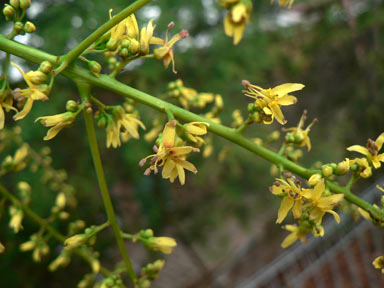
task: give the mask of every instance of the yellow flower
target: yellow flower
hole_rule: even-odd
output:
[[[137,115],[128,113],[126,113],[122,106],[116,106],[112,108],[113,110],[113,116],[106,115],[108,122],[106,129],[107,139],[107,147],[113,146],[115,148],[121,146],[121,142],[120,137],[125,141],[129,140],[130,136],[136,139],[139,139],[139,135],[138,131],[139,125],[142,129],[146,129],[145,128],[144,124],[139,120]]]
[[[11,110],[18,112],[12,105],[13,105],[13,100],[11,91],[8,87],[8,89],[4,89],[0,90],[0,130],[4,128],[5,122],[5,114],[4,109],[8,112]],[[8,86],[8,82],[7,81],[5,85]],[[2,85],[1,83],[0,81],[0,85]]]
[[[278,217],[275,223],[281,223],[286,217],[291,208],[293,213],[294,218],[300,218],[302,214],[302,207],[304,198],[303,197],[303,191],[300,186],[301,185],[296,186],[292,179],[287,179],[287,181],[281,179],[277,179],[278,181],[272,186],[271,191],[274,195],[279,195],[286,194],[283,199],[280,206],[278,213]]]
[[[158,172],[158,167],[162,167],[162,179],[169,179],[173,183],[178,176],[181,185],[185,185],[185,173],[184,169],[188,170],[196,174],[197,170],[194,165],[186,160],[187,155],[192,152],[199,152],[199,149],[191,146],[177,146],[175,142],[176,134],[176,120],[172,120],[166,124],[162,134],[161,145],[157,148],[155,145],[155,150],[156,154],[150,155],[140,161],[140,166],[143,166],[148,158],[152,158],[150,163],[150,167],[145,171],[145,175],[149,175],[151,171]]]
[[[294,83],[288,83],[277,86],[273,88],[265,89],[255,85],[250,84],[247,80],[243,80],[243,84],[248,90],[244,91],[245,95],[252,98],[256,99],[255,105],[260,111],[263,115],[263,120],[265,124],[272,124],[274,117],[281,124],[285,124],[286,122],[282,113],[280,106],[286,106],[294,104],[297,102],[297,98],[293,96],[288,94],[288,93],[300,90],[306,87],[302,84]]]
[[[384,275],[384,256],[380,256],[376,258],[375,259],[372,263],[373,266],[377,269],[381,269],[381,271]]]
[[[24,73],[18,65],[13,62],[10,63],[17,68],[22,75],[28,86],[28,88],[15,90],[14,94],[18,94],[15,98],[22,99],[26,99],[23,109],[13,116],[14,120],[20,120],[24,118],[29,113],[32,108],[33,102],[39,100],[45,101],[49,99],[47,95],[49,92],[48,86],[41,83],[46,82],[47,78],[46,74],[40,71],[29,71],[28,73]]]
[[[78,113],[73,113],[68,111],[60,114],[49,116],[40,117],[35,120],[35,122],[40,121],[43,126],[48,127],[53,127],[48,130],[47,135],[42,139],[47,140],[49,140],[55,137],[63,128],[71,126],[75,120]]]
[[[376,169],[381,167],[381,163],[379,162],[384,162],[384,153],[380,154],[378,154],[378,153],[382,147],[384,140],[384,133],[382,133],[377,137],[376,141],[369,139],[365,147],[358,145],[354,145],[347,148],[348,151],[353,151],[358,152],[366,156],[370,164],[371,162],[373,166]]]
[[[50,272],[56,271],[59,267],[63,267],[67,266],[70,262],[71,258],[70,259],[71,254],[70,250],[64,248],[58,257],[53,261],[49,264],[48,268]]]
[[[168,237],[153,237],[148,240],[145,245],[150,249],[154,251],[159,251],[165,254],[170,254],[172,253],[172,249],[177,245],[176,241],[172,238]]]
[[[299,122],[297,127],[294,127],[285,129],[285,131],[290,131],[290,133],[287,133],[286,138],[285,138],[287,142],[292,143],[300,147],[308,146],[307,147],[308,153],[311,149],[311,144],[310,139],[308,135],[310,128],[317,122],[316,118],[312,123],[309,124],[305,130],[303,130],[303,126],[306,119],[306,112],[305,110]]]
[[[283,241],[281,245],[282,248],[286,248],[290,246],[295,243],[299,238],[301,242],[307,242],[307,241],[306,237],[307,233],[303,233],[300,228],[296,225],[285,225],[284,228],[285,229],[291,232]]]
[[[172,71],[176,74],[174,58],[173,49],[173,45],[178,41],[185,38],[189,37],[189,34],[187,30],[183,30],[179,32],[179,33],[175,35],[169,40],[168,33],[169,29],[170,29],[175,25],[172,21],[168,26],[166,33],[166,37],[165,40],[159,38],[153,37],[151,43],[155,44],[159,44],[163,46],[155,49],[154,50],[154,57],[158,60],[159,60],[163,61],[165,69],[166,67],[167,69],[169,65],[172,61]]]
[[[9,223],[9,227],[16,233],[17,233],[23,228],[22,225],[23,215],[24,217],[23,212],[20,208],[16,208],[15,206],[10,206],[9,211],[11,218]]]
[[[226,36],[233,37],[233,41],[234,45],[238,44],[242,38],[244,31],[245,27],[249,22],[250,17],[252,10],[252,3],[247,1],[244,4],[244,1],[233,5],[229,12],[226,16],[224,20],[224,29]]]
[[[333,210],[336,204],[342,200],[345,194],[336,194],[329,196],[321,197],[325,189],[325,185],[323,181],[319,181],[313,189],[304,189],[304,197],[311,200],[310,206],[311,208],[310,215],[310,219],[314,221],[317,224],[321,224],[323,217],[325,213],[329,213],[333,215],[337,223],[340,223],[340,218],[338,214]]]
[[[209,123],[203,122],[191,122],[184,125],[184,129],[189,140],[195,143],[204,143],[204,140],[200,137],[199,136],[205,135],[207,132],[207,128],[209,125]]]
[[[372,176],[372,170],[366,158],[357,158],[349,161],[351,168],[355,163],[358,165],[359,169],[358,174],[363,178],[368,178]]]
[[[0,242],[0,253],[2,253],[6,250],[5,249],[4,245]]]

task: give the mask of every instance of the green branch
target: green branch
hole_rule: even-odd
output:
[[[281,165],[286,169],[306,179],[315,173],[320,171],[307,169],[264,147],[260,146],[241,135],[234,129],[216,123],[210,120],[150,95],[126,85],[106,75],[102,75],[98,78],[94,76],[87,70],[74,65],[62,72],[64,76],[74,81],[79,80],[89,83],[90,85],[100,87],[134,100],[162,112],[169,110],[176,118],[185,122],[206,122],[210,124],[208,128],[209,131],[226,139],[248,150],[274,164]],[[55,56],[7,39],[4,37],[0,37],[0,49],[35,63],[39,63],[45,60],[55,59]],[[380,219],[384,217],[383,212],[367,202],[356,196],[346,189],[330,181],[326,181],[328,186],[332,192],[345,194],[345,199],[354,204],[371,213],[375,218]]]
[[[57,240],[63,244],[66,238],[66,237],[51,226],[46,220],[42,218],[34,212],[27,206],[22,203],[14,196],[2,185],[0,183],[0,193],[11,202],[16,206],[21,208],[25,214],[35,222],[42,228],[43,228],[49,232],[51,236],[52,236]],[[88,253],[79,249],[75,249],[74,252],[91,264],[92,260]],[[100,271],[104,276],[108,276],[112,273],[104,267],[100,267]]]
[[[117,221],[110,196],[107,185],[104,173],[100,155],[98,147],[97,142],[93,120],[93,116],[84,109],[84,117],[88,138],[93,161],[95,168],[98,181],[104,204],[109,223],[111,226],[117,243],[124,262],[126,267],[127,272],[129,276],[133,283],[135,283],[136,277],[122,237],[120,228]],[[76,80],[76,82],[82,101],[88,101],[90,97],[90,84]]]
[[[127,17],[145,5],[153,0],[138,0],[129,6],[116,15],[111,19],[102,25],[92,33],[80,43],[73,49],[69,52],[63,56],[59,57],[60,66],[55,70],[55,74],[58,74],[81,55],[84,51],[96,41],[107,32]]]

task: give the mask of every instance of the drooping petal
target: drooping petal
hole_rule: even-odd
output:
[[[229,14],[227,14],[224,20],[224,29],[225,33],[227,36],[232,37],[234,33],[234,28],[230,18]]]
[[[294,218],[296,218],[296,219],[301,217],[302,213],[302,201],[300,200],[296,200],[292,210]]]
[[[377,169],[381,167],[381,164],[377,156],[375,157],[372,159],[371,158],[372,165],[373,165],[375,169]]]
[[[342,200],[344,196],[344,194],[336,194],[329,196],[320,198],[318,201],[318,207],[323,210],[332,209],[334,205]]]
[[[245,23],[241,24],[236,24],[235,28],[234,26],[233,41],[234,45],[236,45],[241,41],[245,28]]]
[[[293,232],[289,234],[283,241],[281,245],[282,248],[286,248],[290,246],[295,243],[298,239],[298,237],[297,233]]]
[[[314,221],[317,224],[321,224],[323,216],[324,216],[325,212],[326,211],[323,211],[317,208],[313,208],[313,209],[310,214],[310,219]]]
[[[171,159],[167,159],[162,169],[162,176],[165,180],[166,179],[170,178],[172,172],[175,167],[175,162]]]
[[[353,151],[358,152],[366,156],[370,155],[370,154],[367,148],[364,147],[359,145],[354,145],[347,148],[348,151]]]
[[[275,94],[278,96],[282,96],[295,91],[302,90],[305,86],[305,85],[297,83],[284,83],[286,84],[279,85],[275,87],[272,90],[274,95]]]
[[[184,185],[185,183],[185,172],[182,166],[177,164],[176,165],[177,171],[179,179],[181,185]]]
[[[30,98],[27,98],[27,99],[22,110],[14,115],[13,117],[15,121],[21,120],[21,119],[25,118],[28,113],[29,113],[32,108],[34,100]]]
[[[340,217],[339,216],[336,212],[332,210],[329,210],[325,212],[331,213],[334,217],[335,221],[339,224],[340,222]]]
[[[281,223],[286,217],[288,213],[292,207],[294,203],[294,200],[289,197],[285,197],[282,201],[278,212],[278,217],[276,221],[276,223]]]
[[[375,142],[378,148],[378,151],[380,151],[380,149],[381,149],[384,142],[384,132],[380,134],[377,138]]]
[[[196,168],[193,164],[188,161],[184,160],[177,160],[177,164],[181,166],[185,169],[194,173],[197,173],[197,169]]]
[[[5,118],[5,114],[2,106],[0,103],[0,130],[4,128]]]
[[[283,125],[286,123],[286,119],[285,121],[284,116],[279,106],[276,102],[271,102],[269,105],[270,110],[271,108],[272,113],[278,122]]]
[[[57,125],[49,129],[46,136],[42,139],[46,141],[51,139],[55,137],[66,125],[59,125],[61,124]]]

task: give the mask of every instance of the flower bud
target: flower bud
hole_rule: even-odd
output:
[[[10,0],[10,3],[15,9],[19,9],[20,5],[20,4],[19,0]]]
[[[85,236],[87,235],[81,234],[77,234],[65,240],[64,244],[67,249],[73,249],[78,247],[86,243],[88,239],[89,238]]]
[[[3,253],[5,250],[5,248],[1,242],[0,243],[0,253]]]
[[[126,48],[122,48],[119,54],[122,58],[125,58],[129,56],[129,50]]]
[[[88,66],[90,70],[92,73],[93,74],[98,78],[99,78],[102,67],[101,66],[98,62],[94,61],[90,61],[89,63],[88,61]]]
[[[78,107],[78,103],[76,101],[72,100],[68,100],[66,104],[66,110],[70,112],[74,112],[77,111]]]
[[[335,173],[338,175],[344,175],[349,172],[350,166],[349,160],[347,157],[345,160],[337,164],[337,166],[335,170]]]
[[[48,76],[44,73],[38,70],[36,71],[31,71],[27,73],[28,76],[30,80],[33,84],[39,85],[47,82],[48,80]]]
[[[5,4],[5,6],[3,10],[3,12],[4,16],[11,19],[13,18],[15,14],[15,10],[11,5]]]
[[[101,128],[105,128],[107,124],[107,120],[104,116],[100,116],[98,120],[97,121],[97,126]]]
[[[309,178],[308,183],[309,185],[313,187],[314,186],[322,180],[322,175],[318,174],[314,174]]]
[[[107,43],[106,45],[108,50],[111,51],[112,51],[116,50],[117,46],[118,43],[116,39],[112,39],[112,37]]]
[[[52,68],[52,64],[48,61],[44,61],[40,64],[39,71],[40,71],[46,74],[50,73]]]
[[[138,53],[140,48],[140,44],[136,39],[132,39],[129,46],[129,51],[131,55],[134,55]]]
[[[15,22],[14,24],[14,28],[17,33],[21,32],[23,30],[24,26],[24,25],[23,23],[18,21],[19,22]]]
[[[333,174],[333,170],[331,166],[327,165],[323,165],[322,168],[322,173],[324,177],[328,177],[332,175]]]
[[[20,7],[21,9],[25,9],[29,8],[31,4],[31,0],[19,0]]]

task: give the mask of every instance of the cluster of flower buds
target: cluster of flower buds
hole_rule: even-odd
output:
[[[125,286],[119,275],[111,274],[111,275],[101,281],[100,285],[96,287],[103,288],[121,288],[125,287]]]
[[[42,233],[34,233],[36,234],[32,234],[29,241],[25,242],[20,245],[20,250],[23,251],[33,251],[32,256],[33,260],[36,262],[40,262],[43,256],[47,255],[49,252],[49,247],[46,241],[41,234]]]
[[[151,284],[151,282],[157,278],[159,274],[165,263],[164,260],[157,260],[153,263],[150,263],[143,267],[141,271],[140,278],[137,279],[134,287],[137,288],[149,288]]]
[[[33,33],[36,29],[35,25],[31,22],[27,21],[23,24],[23,19],[25,14],[25,10],[30,7],[31,3],[31,0],[10,0],[10,4],[5,4],[5,7],[3,9],[3,15],[5,16],[6,20],[6,21],[10,21],[14,22],[13,32],[17,35],[23,35],[26,33]]]
[[[13,157],[10,155],[6,156],[1,165],[0,175],[4,175],[4,174],[12,172],[12,173],[16,173],[22,170],[26,167],[27,163],[26,162],[28,154],[29,146],[28,144],[23,144],[15,153]]]
[[[229,11],[224,20],[224,26],[225,34],[230,37],[233,37],[233,41],[234,45],[238,44],[242,38],[245,28],[245,27],[249,22],[251,14],[253,7],[251,0],[218,0],[221,7]]]
[[[96,235],[98,231],[98,227],[93,225],[89,227],[84,230],[84,233],[74,235],[66,239],[64,243],[66,249],[73,249],[85,244],[88,244],[93,245],[96,241]]]
[[[132,138],[137,139],[141,138],[138,131],[140,127],[145,130],[145,126],[142,121],[139,120],[139,115],[130,102],[122,106],[120,105],[113,106],[99,107],[101,109],[95,113],[95,117],[97,125],[101,128],[105,128],[106,132],[106,143],[107,147],[111,146],[115,148],[121,146],[121,142],[127,142]]]

